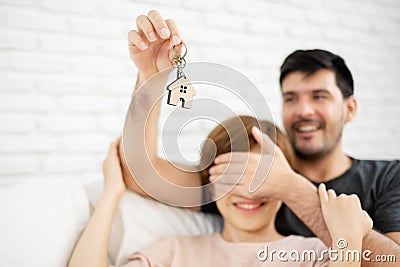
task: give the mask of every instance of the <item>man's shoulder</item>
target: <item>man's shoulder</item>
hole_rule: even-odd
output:
[[[383,160],[363,159],[358,159],[352,158],[353,162],[352,166],[355,170],[360,171],[374,172],[392,170],[396,171],[400,171],[400,161],[398,160]]]
[[[386,185],[393,182],[400,182],[400,160],[383,160],[361,159],[353,159],[353,170],[352,175],[348,176],[353,176],[359,177],[360,180],[365,181],[373,182],[377,184]]]
[[[375,159],[363,159],[351,158],[355,161],[357,161],[361,164],[368,165],[377,165],[381,166],[394,165],[398,165],[400,164],[400,160],[396,159],[391,160]]]
[[[387,189],[391,185],[397,188],[400,186],[400,164],[399,160],[382,160],[360,159],[352,158],[353,162],[351,167],[342,175],[328,182],[327,185],[339,192],[347,194],[357,192],[361,194],[370,193],[370,190],[378,190]]]

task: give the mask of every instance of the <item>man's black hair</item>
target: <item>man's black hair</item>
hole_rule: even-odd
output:
[[[335,73],[336,81],[337,86],[339,87],[342,93],[344,99],[345,99],[354,94],[354,87],[352,75],[350,71],[346,65],[344,60],[339,56],[325,50],[315,49],[313,50],[298,50],[289,55],[284,61],[280,69],[280,83],[282,86],[282,82],[288,74],[296,71],[300,71],[310,75],[321,69],[327,69],[331,70]]]

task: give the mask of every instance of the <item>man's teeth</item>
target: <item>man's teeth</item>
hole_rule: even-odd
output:
[[[302,126],[298,128],[298,131],[301,132],[309,132],[317,130],[318,128],[317,126],[309,125],[305,126]]]
[[[262,203],[256,204],[252,204],[236,203],[236,206],[240,208],[249,210],[254,209],[260,206],[261,204]]]

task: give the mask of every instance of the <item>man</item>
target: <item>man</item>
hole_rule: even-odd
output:
[[[354,119],[357,109],[357,102],[353,94],[353,82],[351,74],[342,58],[327,51],[319,50],[297,51],[288,56],[282,66],[280,81],[283,99],[283,122],[296,155],[292,169],[279,149],[274,146],[267,137],[254,128],[254,138],[265,146],[264,155],[252,154],[246,162],[240,161],[240,151],[219,156],[215,161],[216,165],[210,169],[210,180],[214,180],[222,186],[229,183],[231,177],[237,177],[235,170],[243,168],[226,168],[234,164],[247,166],[241,182],[243,186],[237,186],[234,190],[248,190],[252,179],[258,177],[260,166],[259,161],[260,157],[274,156],[270,172],[254,197],[280,199],[285,203],[277,216],[277,228],[283,234],[301,234],[307,236],[316,235],[328,245],[338,240],[331,240],[322,216],[316,185],[324,182],[328,188],[333,189],[338,193],[357,194],[361,201],[362,206],[372,218],[377,231],[371,230],[363,240],[363,249],[371,250],[374,255],[395,255],[400,259],[400,165],[398,161],[364,161],[351,158],[343,154],[341,138],[344,125]],[[170,20],[165,21],[157,11],[150,11],[147,16],[139,16],[137,20],[138,30],[129,32],[129,45],[132,59],[139,70],[137,88],[148,78],[169,66],[168,51],[172,45],[181,43],[176,25]],[[194,186],[198,181],[198,175],[183,173],[171,165],[159,160],[161,173],[173,173],[171,181],[179,185]],[[129,187],[136,191],[145,193],[133,182]],[[365,266],[381,266],[379,262],[364,262]],[[125,176],[129,174],[125,168]],[[336,193],[330,189],[330,194]],[[154,147],[152,154],[156,154]]]
[[[364,209],[373,216],[374,226],[381,231],[400,243],[399,233],[400,210],[400,166],[398,161],[371,161],[352,159],[344,154],[342,148],[342,134],[345,123],[352,121],[356,115],[357,103],[353,93],[353,81],[351,73],[342,58],[327,51],[319,50],[311,50],[307,51],[296,51],[287,57],[281,68],[280,81],[283,99],[283,106],[282,115],[285,128],[295,152],[294,169],[299,173],[306,177],[316,185],[324,182],[328,188],[334,188],[337,193],[356,194],[360,197]],[[281,223],[283,232],[287,233],[296,232],[307,236],[311,234],[307,229],[301,226],[295,218],[290,216],[287,209],[281,211],[278,223],[287,219],[288,225]]]

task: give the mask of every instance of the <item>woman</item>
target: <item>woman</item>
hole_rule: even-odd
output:
[[[360,262],[354,261],[336,261],[328,262],[327,254],[320,259],[292,261],[287,254],[283,257],[272,256],[268,253],[272,251],[289,251],[297,250],[300,256],[306,250],[314,250],[317,258],[321,257],[323,250],[327,248],[316,238],[307,238],[296,236],[284,237],[276,231],[274,223],[275,217],[281,203],[273,199],[256,199],[249,193],[239,194],[232,191],[216,200],[217,206],[224,220],[224,226],[221,233],[209,235],[173,237],[161,241],[154,245],[132,254],[125,266],[265,266],[267,260],[277,266],[286,265],[290,262],[289,266],[360,266]],[[113,219],[119,202],[126,188],[122,175],[121,164],[118,155],[119,139],[111,144],[109,152],[103,166],[103,170],[105,181],[105,189],[96,209],[75,248],[68,267],[88,266],[107,267],[107,247]],[[346,248],[342,247],[342,252],[349,250],[361,250],[362,238],[372,228],[372,221],[361,208],[358,198],[354,196],[342,196],[337,197],[333,191],[327,191],[323,185],[319,189],[321,204],[325,220],[333,240],[346,239],[348,243]],[[236,140],[249,141],[249,152],[259,153],[261,148],[259,143],[261,136],[255,125],[259,125],[255,119],[247,116],[240,116],[223,123],[224,127],[218,126],[207,136],[216,143],[218,155],[230,149],[233,141],[228,135],[229,129],[237,127],[237,123],[241,123],[245,128],[244,135],[235,136]],[[277,143],[289,159],[290,153],[283,144],[287,142],[283,134],[276,127],[277,135]],[[260,128],[271,129],[272,125],[264,122]],[[202,174],[203,179],[207,177],[209,166]],[[336,242],[332,245],[332,249],[338,249]],[[214,194],[220,193],[216,187]]]

